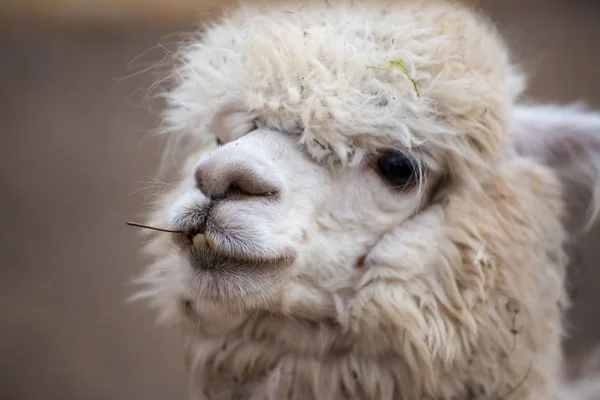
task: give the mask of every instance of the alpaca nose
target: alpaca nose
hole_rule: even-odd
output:
[[[266,161],[255,155],[228,149],[224,146],[199,162],[196,167],[195,174],[196,185],[203,194],[212,199],[223,198],[245,198],[271,196],[280,194],[284,186],[282,178],[278,171]]]

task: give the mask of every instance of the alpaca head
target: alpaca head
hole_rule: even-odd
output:
[[[188,328],[197,340],[228,336],[265,316],[290,322],[277,325],[281,338],[268,345],[291,354],[312,354],[321,359],[340,349],[372,360],[384,354],[397,356],[401,367],[379,371],[381,383],[389,376],[392,393],[398,380],[405,382],[416,395],[463,392],[483,387],[486,393],[505,390],[521,376],[532,358],[556,355],[560,328],[560,310],[565,301],[562,287],[564,270],[563,193],[560,177],[593,177],[593,152],[598,150],[599,120],[576,109],[515,106],[524,82],[498,35],[485,20],[464,7],[442,2],[409,2],[399,5],[286,5],[242,8],[206,29],[201,38],[183,47],[164,119],[170,132],[189,138],[186,156],[178,166],[184,174],[176,189],[165,195],[151,223],[183,232],[175,235],[158,234],[147,248],[156,259],[143,280],[164,321]],[[527,338],[522,360],[506,361],[507,368],[484,366],[509,354],[517,328],[510,324],[521,307]],[[293,325],[294,340],[282,332]],[[477,369],[479,382],[466,383]],[[539,381],[550,374],[535,369]],[[310,321],[310,325],[294,325],[294,321]],[[443,374],[455,376],[443,384]]]

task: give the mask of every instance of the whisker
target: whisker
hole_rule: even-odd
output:
[[[164,189],[164,186],[162,185],[152,185],[150,186],[146,186],[135,190],[129,193],[128,195],[131,196],[138,193],[142,191],[153,189]]]

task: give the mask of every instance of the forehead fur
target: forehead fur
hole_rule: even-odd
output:
[[[277,5],[243,7],[207,27],[202,38],[187,45],[181,53],[182,62],[176,73],[177,85],[169,95],[166,122],[170,130],[178,132],[206,132],[225,111],[241,111],[271,127],[297,134],[317,160],[332,159],[343,164],[360,162],[366,154],[383,149],[398,148],[416,155],[425,153],[447,172],[465,178],[483,166],[489,166],[501,150],[505,141],[509,107],[521,88],[521,74],[510,64],[506,48],[493,28],[482,18],[467,8],[446,2],[406,1],[388,5],[379,3],[351,4],[284,2]]]

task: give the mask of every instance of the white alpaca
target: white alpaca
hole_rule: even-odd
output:
[[[158,310],[162,321],[183,331],[190,370],[200,399],[518,399],[595,398],[590,385],[562,386],[562,318],[568,302],[564,289],[567,233],[563,225],[567,180],[590,190],[595,198],[600,147],[600,116],[576,108],[524,106],[516,104],[525,82],[500,38],[487,21],[465,7],[440,1],[396,1],[389,4],[292,3],[243,7],[207,27],[201,38],[182,47],[164,119],[168,131],[190,139],[180,166],[185,176],[176,189],[164,196],[150,223],[182,233],[157,233],[147,249],[155,261],[142,279],[147,289],[142,293]],[[224,145],[213,145],[215,135]]]

